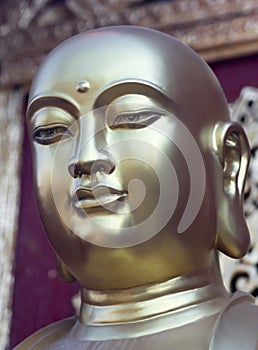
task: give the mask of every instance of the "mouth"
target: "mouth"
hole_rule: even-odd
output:
[[[102,207],[109,204],[117,202],[122,202],[128,198],[128,194],[126,191],[122,191],[111,187],[105,186],[96,186],[92,188],[81,187],[76,190],[72,197],[72,201],[75,207],[82,209]]]

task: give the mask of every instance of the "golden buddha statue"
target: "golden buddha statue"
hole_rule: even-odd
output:
[[[218,260],[218,251],[239,259],[248,251],[249,235],[242,209],[243,193],[249,158],[248,141],[241,126],[230,121],[227,103],[219,83],[205,62],[189,48],[167,35],[150,29],[131,26],[119,26],[99,29],[78,35],[61,44],[48,55],[35,78],[31,89],[27,114],[28,127],[33,148],[36,194],[40,213],[46,232],[56,254],[58,270],[66,281],[76,279],[81,285],[81,306],[79,316],[60,321],[40,330],[19,345],[16,349],[63,349],[113,349],[181,349],[204,350],[257,349],[258,311],[250,295],[239,292],[231,296],[223,286]]]

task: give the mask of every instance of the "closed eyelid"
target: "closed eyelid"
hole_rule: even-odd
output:
[[[129,120],[127,121],[142,120],[140,119],[147,120],[148,118],[155,117],[160,117],[161,115],[160,113],[152,111],[148,111],[145,110],[141,111],[136,111],[119,113],[114,119],[115,120],[122,118]]]
[[[30,121],[30,125],[31,125],[33,129],[35,129],[39,127],[55,125],[56,124],[61,124],[69,126],[76,122],[76,119],[71,115],[65,111],[59,108],[55,108],[47,107],[39,110],[33,115]]]
[[[50,95],[45,94],[41,96],[38,96],[29,103],[26,115],[27,116],[27,120],[30,121],[34,116],[39,111],[43,109],[58,109],[62,110],[73,117],[73,118],[78,119],[79,117],[79,113],[80,109],[78,104],[69,96],[65,94],[51,91]]]
[[[52,127],[39,127],[34,130],[33,135],[33,141],[39,144],[44,145],[50,145],[57,142],[63,141],[72,136],[73,136],[69,129],[67,129],[67,127],[60,125],[52,125]]]
[[[149,125],[153,123],[164,115],[164,113],[161,113],[157,111],[145,110],[139,110],[137,111],[125,112],[117,114],[113,119],[108,121],[108,124],[111,129],[116,129],[116,128],[129,126],[138,125],[138,129]]]
[[[58,123],[52,122],[54,123],[49,123],[45,125],[41,125],[37,126],[33,129],[33,132],[36,132],[38,130],[45,130],[61,127],[68,129],[72,129],[65,124],[63,123]]]

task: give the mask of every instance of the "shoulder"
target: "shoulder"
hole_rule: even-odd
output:
[[[43,350],[50,349],[52,344],[57,341],[69,332],[75,323],[77,319],[76,317],[71,317],[51,324],[41,329],[26,339],[12,350]]]
[[[254,300],[249,294],[238,292],[232,296],[230,300],[222,311],[217,319],[215,326],[211,349],[213,350],[222,349],[240,349],[253,350],[257,349],[258,339],[258,307],[254,304]]]
[[[236,292],[232,297],[230,302],[227,306],[222,314],[222,320],[225,319],[231,321],[244,327],[248,327],[253,326],[258,330],[258,306],[254,302],[254,298],[250,295],[246,293],[242,292]]]

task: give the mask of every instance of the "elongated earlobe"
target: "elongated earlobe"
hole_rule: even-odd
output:
[[[217,213],[217,228],[216,245],[219,250],[229,256],[235,258],[239,258],[245,255],[249,247],[250,241],[249,233],[243,211],[243,201],[244,189],[249,160],[249,146],[247,138],[244,131],[240,125],[236,123],[218,123],[215,128],[213,138],[213,148],[219,161],[219,165],[215,198]]]
[[[75,281],[75,279],[74,277],[69,271],[60,258],[56,255],[55,254],[56,261],[56,265],[59,276],[66,282],[71,282]]]

